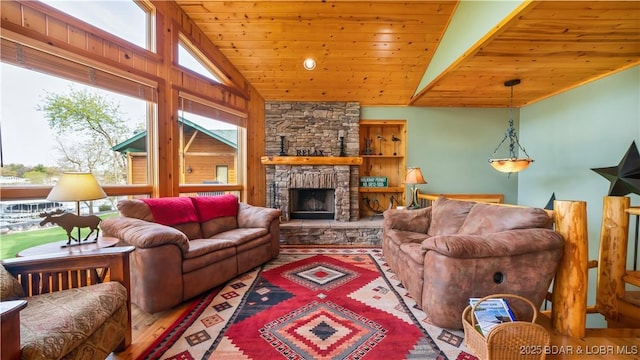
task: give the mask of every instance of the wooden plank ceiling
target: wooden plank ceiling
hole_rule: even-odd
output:
[[[236,67],[267,101],[356,101],[363,105],[404,105],[450,107],[509,107],[508,91],[503,84],[508,79],[519,78],[523,82],[514,89],[514,106],[521,107],[640,63],[640,1],[540,1],[530,2],[497,26],[418,93],[414,95],[457,6],[456,1],[208,1],[176,0],[178,5]],[[306,57],[312,57],[319,63],[314,71],[306,71],[301,64]]]

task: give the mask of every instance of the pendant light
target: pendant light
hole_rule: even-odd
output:
[[[513,125],[513,87],[521,83],[521,79],[513,79],[505,82],[504,85],[511,88],[510,103],[510,109],[508,127],[504,137],[494,151],[489,161],[492,167],[500,172],[513,173],[521,171],[527,168],[534,160],[530,158],[525,149],[519,144],[518,137]],[[502,145],[509,138],[509,158],[495,158],[496,153]],[[523,152],[526,158],[518,158],[516,151],[516,147]]]

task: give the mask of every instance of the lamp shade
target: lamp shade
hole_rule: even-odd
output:
[[[490,159],[491,166],[496,170],[507,173],[515,173],[523,170],[527,168],[534,160],[529,158],[517,158],[513,159]]]
[[[413,168],[408,168],[407,175],[406,173],[405,183],[408,184],[425,184],[427,183],[424,178],[422,174],[421,169],[417,167],[411,167]]]
[[[46,200],[55,201],[84,201],[100,199],[107,197],[105,193],[98,183],[93,174],[84,172],[65,172],[59,179],[48,195]]]

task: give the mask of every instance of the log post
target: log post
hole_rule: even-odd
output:
[[[552,327],[561,334],[573,337],[584,337],[586,329],[586,317],[588,277],[587,269],[588,257],[588,239],[586,205],[585,201],[565,201],[555,200],[554,205],[554,212],[555,230],[565,239],[562,259],[554,281],[552,296],[552,306],[551,315]]]
[[[619,321],[618,301],[625,296],[625,286],[623,278],[626,272],[629,220],[629,215],[625,212],[630,206],[630,197],[623,197],[605,196],[603,202],[603,208],[601,232],[596,299],[596,310],[603,315],[609,321]]]

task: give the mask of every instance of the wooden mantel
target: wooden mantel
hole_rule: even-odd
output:
[[[307,157],[303,156],[261,156],[261,163],[264,165],[358,165],[362,164],[362,157],[346,157],[324,156],[311,156]]]

